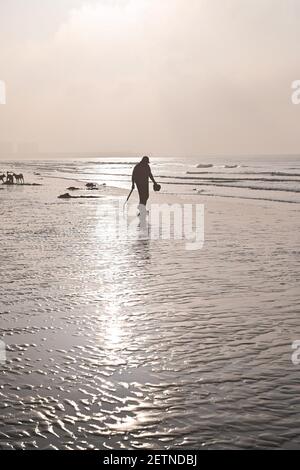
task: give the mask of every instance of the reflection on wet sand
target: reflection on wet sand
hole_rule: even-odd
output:
[[[0,238],[5,253],[2,266],[0,328],[6,346],[7,362],[1,366],[0,411],[0,448],[41,449],[166,448],[282,448],[300,445],[295,418],[300,405],[298,394],[299,381],[298,370],[290,360],[291,340],[299,331],[299,320],[296,309],[299,299],[297,280],[297,234],[295,213],[262,206],[221,205],[210,203],[205,248],[197,253],[184,250],[180,241],[156,240],[122,240],[106,239],[114,223],[105,209],[106,201],[87,200],[83,203],[57,200],[56,195],[31,187],[29,192],[9,194],[2,209],[6,223],[1,229]]]

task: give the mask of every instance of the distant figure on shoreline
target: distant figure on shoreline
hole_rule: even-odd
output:
[[[159,191],[161,186],[157,184],[152,174],[149,163],[150,163],[148,156],[144,156],[140,162],[134,167],[132,175],[132,189],[133,191],[136,185],[139,195],[139,208],[141,215],[146,214],[146,208],[147,202],[149,198],[149,177],[154,184],[154,190]]]
[[[6,179],[5,174],[1,174],[3,175],[0,175],[0,182],[1,180],[3,184],[5,179],[5,177]]]

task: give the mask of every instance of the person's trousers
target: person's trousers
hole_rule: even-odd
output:
[[[137,184],[138,193],[139,193],[140,204],[142,204],[146,206],[147,202],[149,198],[149,186],[148,184],[146,185]]]

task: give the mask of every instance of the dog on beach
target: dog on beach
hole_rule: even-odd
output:
[[[13,177],[15,178],[17,184],[24,184],[24,179],[23,174],[17,174],[13,173]]]
[[[7,172],[6,175],[6,184],[14,184],[14,178],[13,173],[9,172]]]

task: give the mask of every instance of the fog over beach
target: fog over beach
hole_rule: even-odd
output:
[[[0,142],[22,147],[24,143],[35,143],[40,152],[97,152],[104,156],[112,151],[121,155],[139,155],[144,152],[159,156],[244,155],[266,154],[271,155],[299,154],[299,108],[291,103],[292,82],[300,78],[298,54],[300,5],[298,0],[225,0],[87,0],[55,0],[39,2],[32,0],[1,1],[0,32],[1,79],[7,83],[7,105],[0,108]]]
[[[300,321],[299,308],[300,108],[297,104],[297,81],[300,77],[299,58],[294,49],[299,42],[300,3],[295,0],[209,0],[68,0],[36,1],[4,0],[0,6],[0,235],[0,450],[131,450],[160,451],[252,449],[300,449]]]

